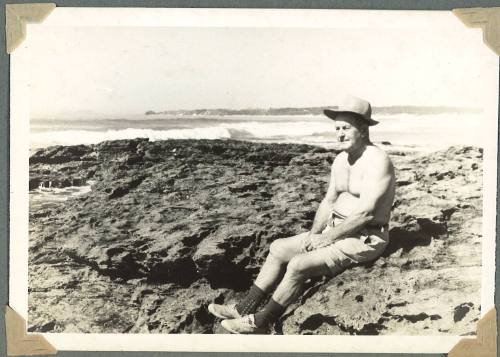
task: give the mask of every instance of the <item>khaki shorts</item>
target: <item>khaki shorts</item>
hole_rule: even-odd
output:
[[[388,243],[389,239],[388,231],[387,227],[366,227],[357,234],[351,237],[341,239],[328,246],[316,250],[322,257],[325,263],[333,274],[337,273],[351,265],[370,261],[379,257],[384,251]],[[321,233],[325,233],[332,229],[333,224],[329,224]],[[338,224],[342,220],[336,219],[331,223]]]

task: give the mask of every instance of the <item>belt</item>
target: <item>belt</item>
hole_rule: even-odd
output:
[[[383,224],[371,223],[373,224],[368,224],[364,227],[366,228],[375,229],[379,230],[383,232],[388,231],[389,225],[388,223],[384,224]],[[334,209],[332,209],[331,214],[332,219],[337,218],[342,219],[346,219],[347,217]]]

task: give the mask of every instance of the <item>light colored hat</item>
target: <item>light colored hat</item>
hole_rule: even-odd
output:
[[[335,120],[338,114],[345,112],[348,112],[357,114],[368,123],[369,127],[378,124],[379,122],[372,119],[371,116],[371,106],[369,102],[363,99],[357,97],[351,96],[346,96],[343,100],[338,106],[337,110],[330,109],[326,109],[322,112],[328,117]]]

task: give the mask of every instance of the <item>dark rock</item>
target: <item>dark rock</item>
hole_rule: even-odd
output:
[[[66,163],[72,161],[80,161],[82,157],[90,152],[91,148],[87,146],[83,145],[77,145],[75,146],[55,146],[44,149],[40,149],[35,152],[29,159],[30,165],[37,164],[61,164]]]
[[[111,191],[108,197],[111,199],[123,196],[129,192],[129,187],[117,187]]]
[[[454,313],[453,318],[454,322],[457,322],[462,320],[469,312],[474,304],[470,303],[463,303],[459,305],[454,308]]]
[[[108,198],[112,199],[124,196],[132,190],[136,188],[145,178],[145,176],[140,176],[132,179],[126,180],[123,184],[123,185],[117,187],[111,190],[110,195],[109,193]]]
[[[30,249],[29,262],[30,332],[174,333],[221,333],[218,321],[206,312],[208,303],[235,301],[242,297],[255,278],[273,240],[295,235],[310,228],[317,208],[325,192],[334,151],[302,145],[259,144],[224,140],[175,140],[151,142],[138,139],[111,141],[89,146],[55,147],[39,150],[30,159],[30,190],[43,185],[83,185],[92,178],[92,192],[63,202],[32,205],[30,209]],[[475,320],[479,315],[480,281],[463,277],[480,276],[481,252],[482,163],[479,148],[454,147],[447,150],[423,156],[392,154],[397,173],[398,187],[392,214],[389,245],[380,260],[348,269],[331,280],[311,281],[304,294],[275,327],[278,332],[288,334],[434,334],[438,333],[465,334],[475,330]],[[441,296],[446,303],[435,304]],[[463,304],[466,295],[471,305]]]

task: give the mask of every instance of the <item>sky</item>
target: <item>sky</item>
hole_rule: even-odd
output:
[[[352,29],[248,28],[140,27],[76,27],[40,26],[28,34],[31,53],[31,118],[69,117],[83,113],[103,115],[135,115],[150,111],[205,108],[254,108],[328,106],[334,105],[347,94],[366,98],[375,106],[399,105],[481,107],[482,95],[481,89],[489,72],[497,63],[484,54],[490,51],[481,43],[479,30],[450,31],[428,27],[395,30],[387,28]]]

